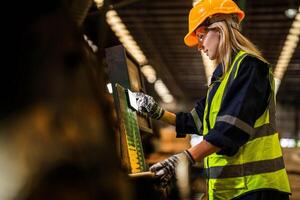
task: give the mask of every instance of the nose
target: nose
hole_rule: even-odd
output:
[[[208,50],[204,48],[206,47],[201,43],[198,43],[198,48],[197,46],[199,53],[201,50],[205,52],[206,51]]]
[[[203,51],[203,45],[200,43],[198,43],[198,48],[197,46],[199,53],[202,49]]]

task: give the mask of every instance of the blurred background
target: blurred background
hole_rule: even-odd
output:
[[[166,109],[174,112],[191,110],[197,100],[205,95],[209,78],[213,70],[213,64],[195,48],[189,48],[184,45],[183,39],[188,29],[188,12],[196,1],[182,0],[54,0],[42,1],[31,0],[20,2],[12,2],[4,8],[12,10],[12,15],[3,18],[1,44],[3,50],[1,71],[0,152],[0,200],[23,199],[139,199],[136,182],[132,182],[121,168],[121,164],[115,137],[119,124],[111,92],[110,70],[106,58],[105,49],[122,44],[139,67],[146,92],[153,97]],[[300,0],[271,0],[257,1],[235,0],[247,16],[242,23],[242,31],[261,51],[274,68],[277,97],[277,124],[287,170],[293,193],[292,200],[300,199],[300,47],[299,43],[300,27]],[[142,137],[144,152],[147,164],[151,164],[185,149],[202,139],[194,136],[181,139],[175,139],[175,128],[153,120],[151,126],[153,133]],[[197,181],[192,187],[197,187]]]

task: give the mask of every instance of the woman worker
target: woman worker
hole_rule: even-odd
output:
[[[191,9],[189,15],[189,31],[183,40],[188,47],[198,46],[198,50],[204,52],[211,60],[215,60],[218,64],[214,72],[205,98],[198,102],[193,110],[189,113],[180,112],[175,114],[164,110],[149,96],[142,93],[136,93],[139,110],[146,113],[153,118],[162,120],[176,126],[177,137],[183,137],[188,133],[203,134],[204,140],[198,144],[161,162],[154,164],[150,169],[159,177],[162,184],[166,185],[175,173],[175,168],[180,161],[180,157],[187,157],[190,164],[203,159],[208,181],[208,196],[210,200],[217,199],[249,199],[253,200],[260,199],[284,200],[289,198],[290,188],[275,124],[275,99],[272,69],[256,47],[245,37],[241,34],[239,24],[244,19],[244,12],[231,0],[202,0]]]

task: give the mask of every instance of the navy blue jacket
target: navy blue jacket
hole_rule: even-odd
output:
[[[254,57],[248,55],[242,60],[236,77],[223,100],[218,116],[230,115],[238,118],[249,125],[253,127],[255,122],[263,113],[268,105],[271,89],[269,79],[269,65]],[[249,137],[247,133],[235,126],[225,122],[217,122],[213,128],[209,130],[208,134],[204,136],[205,140],[221,149],[217,154],[232,156],[238,151],[240,147],[248,141]],[[176,114],[176,127],[177,137],[185,137],[186,134],[202,134],[197,129],[191,113],[180,112]],[[210,105],[213,97],[220,84],[220,78],[222,75],[222,67],[220,64],[215,70],[211,79],[212,88],[209,96],[202,99],[196,103],[195,109],[202,123],[203,119],[206,98],[208,98],[208,105]],[[208,118],[204,120],[208,121]]]

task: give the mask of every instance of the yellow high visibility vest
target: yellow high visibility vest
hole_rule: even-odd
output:
[[[209,200],[222,199],[229,200],[251,191],[263,189],[275,189],[284,192],[291,193],[288,179],[283,160],[281,148],[275,126],[275,106],[274,83],[271,68],[269,71],[269,76],[271,87],[271,94],[269,104],[264,112],[255,122],[254,128],[248,125],[248,124],[233,116],[228,115],[218,116],[222,101],[229,84],[235,79],[241,62],[247,55],[245,52],[241,51],[235,56],[233,63],[221,82],[212,100],[209,113],[209,124],[212,129],[217,121],[222,121],[231,124],[241,129],[250,135],[250,139],[247,143],[240,147],[239,151],[233,156],[219,155],[214,153],[204,158],[204,166],[207,172],[208,184],[208,192]],[[209,132],[208,125],[205,119],[208,113],[207,102],[206,103],[203,120],[203,136]],[[208,95],[210,90],[209,88]]]

